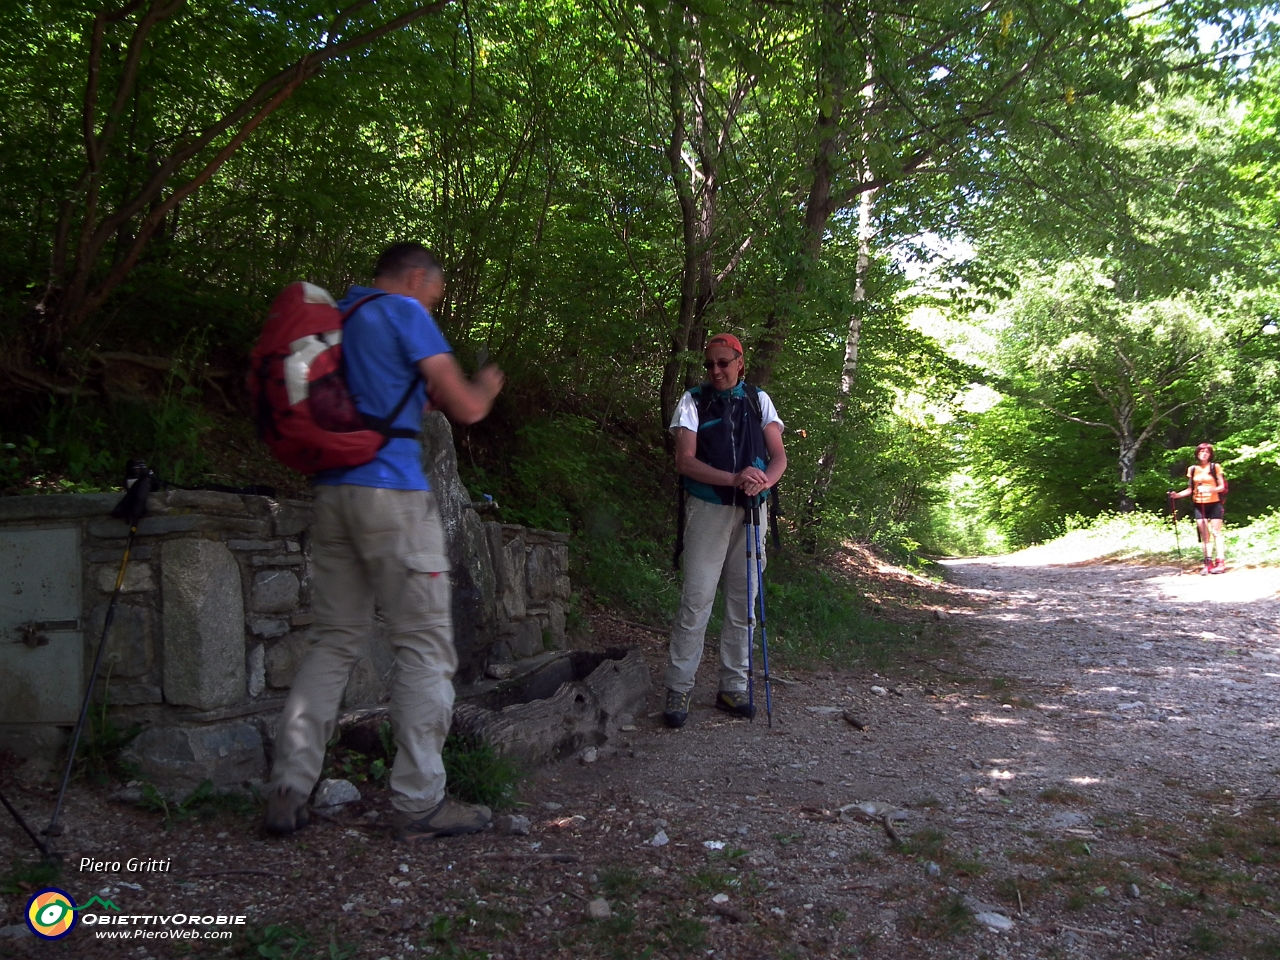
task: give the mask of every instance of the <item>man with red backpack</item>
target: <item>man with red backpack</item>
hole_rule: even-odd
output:
[[[417,243],[396,243],[378,258],[372,289],[353,285],[338,308],[356,307],[341,326],[343,372],[358,413],[387,437],[370,461],[315,473],[315,522],[312,533],[313,644],[296,675],[278,727],[266,818],[267,830],[287,835],[307,822],[306,803],[317,780],[351,668],[360,655],[378,605],[397,659],[390,712],[397,752],[390,778],[394,826],[402,839],[470,833],[482,829],[492,817],[487,807],[463,804],[446,797],[441,750],[451,724],[457,658],[452,635],[449,565],[438,505],[423,472],[418,432],[427,399],[458,423],[474,423],[487,415],[504,382],[500,370],[489,365],[467,380],[431,314],[443,298],[444,274],[434,255]]]
[[[1214,462],[1214,450],[1211,444],[1203,443],[1196,447],[1196,462],[1187,470],[1188,486],[1184,490],[1170,493],[1170,498],[1193,497],[1194,513],[1204,554],[1204,574],[1220,574],[1226,572],[1223,527],[1225,498],[1227,493],[1227,481],[1220,465]],[[1216,544],[1216,559],[1212,556],[1211,547]]]

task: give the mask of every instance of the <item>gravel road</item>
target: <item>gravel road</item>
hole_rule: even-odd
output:
[[[711,710],[715,668],[705,661],[688,727],[670,732],[652,712],[588,762],[576,757],[532,772],[521,794],[529,835],[485,834],[406,847],[388,840],[380,827],[386,798],[370,788],[335,821],[321,821],[293,840],[265,838],[245,813],[182,821],[166,833],[157,817],[84,788],[73,790],[65,848],[74,855],[172,857],[172,874],[140,878],[63,874],[67,890],[81,898],[103,889],[136,912],[197,901],[250,916],[249,929],[227,945],[102,942],[82,930],[57,945],[0,937],[0,955],[89,957],[272,956],[271,946],[306,941],[296,956],[541,958],[546,957],[1053,957],[1280,956],[1280,808],[1274,799],[1280,754],[1273,736],[1280,696],[1280,571],[1238,570],[1214,577],[1180,576],[1175,569],[1089,562],[1040,550],[994,559],[948,561],[941,585],[882,568],[883,612],[916,640],[891,668],[782,673],[773,685],[774,723],[738,721]],[[641,645],[661,679],[662,638],[602,616],[596,620],[597,641]],[[5,782],[28,809],[44,803],[51,786],[25,767]],[[26,897],[9,896],[5,923],[18,923]],[[21,837],[6,823],[3,841],[17,852]]]

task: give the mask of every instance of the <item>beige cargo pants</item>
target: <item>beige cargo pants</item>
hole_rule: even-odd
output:
[[[743,508],[710,503],[691,496],[687,497],[683,559],[684,580],[680,606],[670,634],[669,663],[666,674],[666,688],[685,694],[693,690],[696,673],[703,653],[705,633],[719,584],[725,596],[725,610],[719,643],[720,653],[719,690],[745,692],[748,684],[747,589],[748,580],[747,533]],[[765,506],[760,511],[762,526],[759,539],[762,567],[765,559]],[[750,565],[751,594],[754,599],[758,587],[754,553]]]
[[[312,548],[313,643],[295,678],[276,735],[271,787],[283,785],[309,796],[321,772],[326,743],[332,735],[341,699],[354,663],[364,654],[376,604],[382,615],[396,657],[391,693],[391,719],[397,752],[390,778],[393,808],[414,817],[429,811],[443,798],[446,778],[440,753],[451,724],[457,654],[453,644],[449,568],[435,494],[340,484],[316,487]]]

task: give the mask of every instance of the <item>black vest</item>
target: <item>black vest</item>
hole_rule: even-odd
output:
[[[764,437],[758,387],[742,383],[743,396],[733,396],[733,391],[718,393],[710,383],[704,383],[689,390],[697,408],[699,421],[695,454],[699,461],[729,473],[737,473],[749,465],[764,470],[769,462]],[[726,505],[745,505],[746,496],[733,487],[707,485],[682,476],[682,483],[689,493],[701,499]],[[755,498],[756,503],[763,502],[764,494]]]

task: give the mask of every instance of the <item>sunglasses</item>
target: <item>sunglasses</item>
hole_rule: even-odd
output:
[[[723,359],[716,360],[714,359],[706,359],[703,366],[709,371],[717,368],[722,370],[727,368],[736,361],[737,358],[727,360]]]

